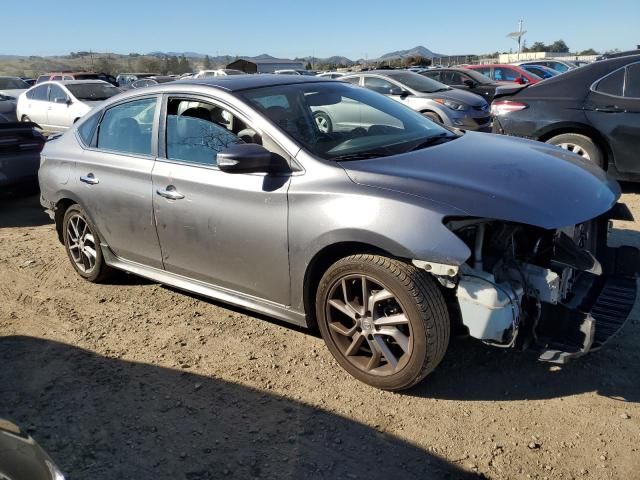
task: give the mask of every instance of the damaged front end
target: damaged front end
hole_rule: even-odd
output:
[[[444,224],[468,245],[473,254],[466,263],[458,267],[414,261],[416,265],[430,272],[452,293],[452,310],[471,336],[497,347],[534,348],[540,352],[540,360],[561,363],[599,348],[620,330],[630,314],[636,295],[636,275],[639,269],[639,251],[633,247],[610,248],[607,241],[611,219],[633,220],[625,205],[617,204],[611,211],[592,220],[569,227],[550,230],[523,224],[480,218],[448,218]]]

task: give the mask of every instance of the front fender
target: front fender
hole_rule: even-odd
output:
[[[472,255],[467,245],[444,226],[443,217],[457,212],[446,211],[446,206],[431,203],[420,198],[374,188],[354,185],[352,194],[336,193],[296,194],[294,184],[290,191],[289,233],[290,237],[291,299],[293,308],[302,308],[303,302],[305,273],[318,253],[330,246],[341,243],[354,242],[382,250],[393,256],[410,260],[414,259],[452,265],[461,265]]]

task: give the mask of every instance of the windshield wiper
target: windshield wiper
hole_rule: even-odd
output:
[[[433,136],[420,143],[405,152],[409,152],[418,150],[441,143],[452,140],[458,137],[457,135],[446,132],[444,132]]]
[[[331,158],[331,160],[339,161],[356,160],[375,158],[379,158],[388,155],[388,154],[377,151],[370,151],[366,152],[363,152],[340,155]]]

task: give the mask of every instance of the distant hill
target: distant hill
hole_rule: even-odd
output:
[[[404,50],[400,50],[387,53],[381,56],[376,59],[371,59],[368,61],[381,61],[394,60],[414,56],[420,56],[428,58],[435,57],[437,58],[445,56],[434,52],[427,48],[423,46],[417,46],[410,49]]]

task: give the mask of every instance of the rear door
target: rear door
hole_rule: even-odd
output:
[[[640,158],[637,153],[640,149],[640,62],[616,70],[595,83],[591,90],[585,105],[588,119],[603,135],[607,140],[612,150],[616,169],[624,173],[640,173]]]
[[[21,117],[27,116],[34,122],[46,128],[47,120],[48,94],[49,84],[44,84],[31,89],[25,96],[25,101],[21,102]]]
[[[276,144],[251,125],[247,117],[224,103],[208,96],[166,95],[159,155],[153,171],[153,204],[164,265],[167,271],[231,290],[285,305],[290,304],[289,291],[288,230],[287,225],[289,176],[268,176],[260,174],[229,174],[218,169],[216,158],[218,153],[229,145],[241,142],[240,137],[253,143],[261,143],[274,153],[286,155]],[[266,104],[286,109],[281,96],[263,99]]]
[[[52,131],[63,131],[67,129],[71,126],[69,111],[70,106],[68,102],[69,98],[63,88],[58,85],[52,84],[49,87],[47,113],[47,124]]]
[[[147,95],[125,101],[109,107],[102,115],[96,131],[82,155],[76,159],[74,192],[110,248],[118,257],[162,269],[160,250],[152,209],[152,172],[157,143],[157,117],[159,113],[159,96]]]

